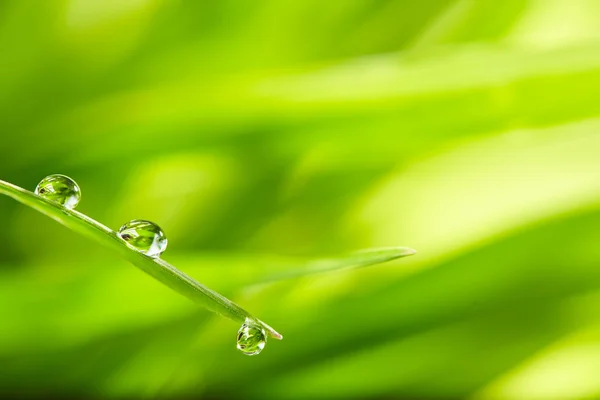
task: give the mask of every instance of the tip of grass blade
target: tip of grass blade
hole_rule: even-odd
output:
[[[282,340],[283,338],[283,336],[261,320],[258,320],[258,321],[264,328],[269,336],[273,338],[278,340]]]
[[[283,338],[283,336],[277,332],[275,331],[269,332],[269,333],[271,337],[278,340],[282,340]]]
[[[384,248],[366,249],[358,251],[338,257],[316,260],[305,263],[299,267],[273,273],[268,275],[258,283],[265,283],[290,279],[339,270],[359,268],[386,262],[415,254],[416,250],[406,247],[386,247]]]
[[[406,247],[393,247],[395,248],[391,248],[391,249],[396,251],[398,256],[396,257],[403,257],[413,255],[417,253],[418,252],[414,249]]]
[[[348,267],[361,267],[378,264],[415,254],[416,250],[406,247],[385,247],[383,248],[372,248],[358,251],[352,256],[348,258]]]
[[[396,247],[392,247],[372,248],[358,251],[358,252],[354,254],[363,255],[367,254],[372,256],[372,261],[379,260],[378,262],[390,261],[391,260],[416,254],[417,252],[416,250],[408,247],[402,247],[398,246]]]

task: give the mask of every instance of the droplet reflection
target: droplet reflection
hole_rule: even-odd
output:
[[[156,224],[150,221],[144,220],[133,220],[123,225],[119,230],[118,234],[129,246],[149,256],[156,257],[166,250],[168,242],[166,236],[160,227]]]
[[[257,355],[263,350],[266,344],[266,334],[264,329],[259,324],[247,319],[238,332],[237,337],[237,348],[246,355]]]
[[[35,194],[61,205],[68,209],[73,209],[77,206],[81,199],[81,190],[74,180],[64,175],[54,174],[46,177],[39,183],[35,189]]]

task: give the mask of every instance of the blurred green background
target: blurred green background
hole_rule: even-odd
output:
[[[235,349],[236,324],[206,312],[104,249],[6,197],[0,203],[0,396],[99,398],[299,398],[396,399],[407,398],[536,399],[597,398],[600,394],[600,87],[600,2],[596,0],[221,0],[217,1],[117,0],[0,1],[0,178],[32,190],[43,177],[56,172],[71,176],[82,186],[83,199],[77,209],[115,229],[132,218],[150,219],[165,228],[170,243],[164,258],[219,292],[225,294],[279,330],[286,339],[270,342],[259,357],[245,357]],[[308,260],[364,248],[396,245],[417,248],[417,256],[363,269],[322,274],[278,283],[260,283],[264,270],[296,268]]]

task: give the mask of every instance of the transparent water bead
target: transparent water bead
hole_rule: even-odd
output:
[[[259,324],[247,319],[238,332],[237,337],[237,348],[246,355],[257,355],[263,350],[266,344],[266,334],[264,329]]]
[[[119,229],[118,234],[129,246],[149,256],[156,257],[166,250],[168,242],[166,236],[160,227],[156,224],[150,221],[144,220],[132,220],[125,224]]]
[[[39,183],[35,189],[35,194],[36,194],[46,199],[57,203],[69,209],[72,209],[76,207],[80,201],[81,197],[81,190],[74,180],[64,175],[54,174],[46,177]]]

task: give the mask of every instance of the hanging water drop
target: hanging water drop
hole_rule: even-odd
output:
[[[263,350],[266,344],[266,333],[262,326],[248,319],[247,319],[238,332],[237,337],[237,348],[246,355],[257,355]]]
[[[81,197],[81,190],[74,180],[64,175],[54,174],[46,177],[39,183],[35,189],[35,194],[36,194],[46,199],[57,203],[69,209],[72,209],[76,207],[80,201]]]
[[[150,221],[144,220],[133,220],[123,225],[119,230],[118,234],[129,246],[149,256],[156,257],[166,250],[168,242],[166,236],[160,227],[156,224]]]

